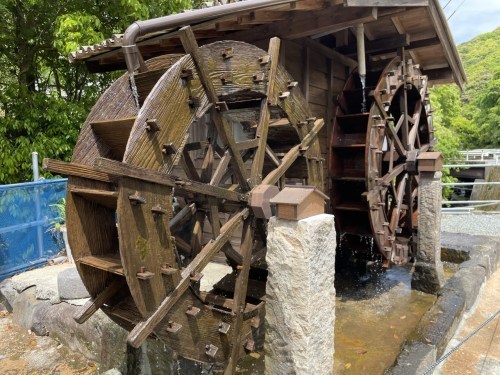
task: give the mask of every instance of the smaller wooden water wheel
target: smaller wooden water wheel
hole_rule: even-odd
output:
[[[336,220],[337,231],[340,235],[341,250],[362,257],[381,258],[386,268],[392,263],[406,263],[416,249],[418,204],[418,177],[416,164],[419,153],[431,150],[435,141],[427,89],[427,77],[421,74],[418,66],[409,61],[403,62],[397,56],[381,71],[370,71],[366,77],[366,87],[362,87],[359,75],[355,71],[349,78],[340,96],[330,143],[329,173],[332,181],[331,200]]]
[[[219,42],[199,48],[190,29],[186,27],[180,34],[187,55],[166,55],[146,61],[139,72],[119,78],[100,98],[83,126],[71,163],[47,161],[48,169],[68,175],[67,218],[69,240],[80,275],[92,298],[74,319],[81,323],[100,307],[113,319],[131,331],[127,341],[136,348],[150,335],[155,335],[166,342],[179,356],[203,362],[226,364],[226,373],[233,373],[237,361],[246,351],[253,350],[256,337],[263,321],[260,317],[264,301],[266,271],[256,266],[265,254],[266,220],[251,208],[252,196],[267,186],[283,187],[285,183],[323,186],[323,166],[316,136],[323,125],[323,120],[313,118],[297,84],[278,62],[279,38],[272,39],[267,53],[257,47],[239,42]],[[222,251],[233,271],[218,283],[210,293],[199,289],[204,267]]]

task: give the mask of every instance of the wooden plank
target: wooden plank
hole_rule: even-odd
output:
[[[225,151],[224,155],[220,161],[214,173],[210,182],[210,185],[217,186],[220,184],[223,177],[226,172],[230,162],[231,156],[229,152],[230,151]]]
[[[77,188],[72,186],[68,186],[68,191],[74,194],[76,194],[101,205],[111,209],[116,209],[118,194],[118,192],[114,191],[101,190],[97,189],[81,188]]]
[[[95,121],[90,123],[91,128],[100,139],[109,147],[116,158],[122,161],[132,127],[135,121],[136,117],[128,117],[119,119]]]
[[[77,323],[81,324],[88,320],[91,316],[111,298],[126,285],[125,278],[115,278],[110,285],[107,286],[96,298],[92,298],[85,303],[75,314],[73,318]]]
[[[194,203],[187,205],[179,212],[169,221],[169,227],[171,232],[177,231],[180,227],[188,221],[194,215],[196,211],[196,207]]]
[[[259,139],[255,138],[256,139],[251,139],[239,142],[236,143],[238,150],[241,151],[249,149],[258,147],[259,143]]]
[[[67,176],[74,176],[86,178],[88,179],[106,182],[112,182],[112,177],[110,174],[102,172],[96,170],[92,167],[83,164],[72,162],[70,163],[52,159],[44,158],[42,164],[42,168],[51,172]]]
[[[233,167],[233,171],[243,191],[249,191],[250,187],[247,181],[244,164],[240,154],[237,149],[233,134],[219,110],[216,109],[216,104],[219,100],[212,81],[206,66],[200,54],[196,39],[190,27],[184,27],[180,29],[179,34],[185,51],[190,54],[198,72],[201,81],[209,100],[213,105],[211,110],[212,120],[222,141],[228,148],[232,156],[231,161]]]
[[[306,45],[313,49],[317,51],[326,57],[331,60],[337,61],[343,65],[348,67],[353,70],[358,65],[357,61],[334,50],[329,48],[315,40],[308,38],[304,38],[303,40]]]
[[[243,225],[242,237],[240,251],[243,261],[243,263],[238,271],[235,286],[232,311],[236,316],[233,333],[231,352],[223,375],[230,375],[234,374],[239,357],[241,341],[241,332],[243,321],[243,314],[245,310],[247,289],[248,285],[248,280],[251,263],[253,243],[252,218],[247,218]]]
[[[267,97],[261,101],[259,121],[256,133],[256,137],[259,141],[259,145],[255,153],[251,169],[251,177],[252,185],[254,186],[258,184],[262,178],[262,174],[264,163],[265,154],[268,134],[270,115],[268,104],[275,102],[276,99],[275,86],[279,57],[280,46],[281,42],[279,38],[271,38],[269,44],[268,54],[270,57],[271,64],[268,75],[267,92]]]
[[[249,213],[249,209],[245,208],[230,219],[221,229],[221,233],[217,239],[208,243],[189,265],[181,272],[181,279],[174,290],[164,299],[160,305],[148,319],[140,322],[134,328],[129,334],[126,341],[133,347],[138,348],[142,343],[153,331],[183,294],[189,288],[191,275],[202,271],[205,266],[209,263],[211,258],[215,255],[230,238],[234,231],[238,228]]]
[[[196,181],[200,181],[200,177],[199,176],[196,168],[187,149],[184,147],[182,151],[182,153],[181,164],[187,177],[192,180]]]
[[[175,178],[169,175],[149,170],[144,168],[136,167],[109,159],[97,158],[95,168],[98,170],[117,176],[127,176],[139,180],[152,182],[161,185],[173,187],[180,191],[184,191],[234,201],[247,201],[246,195],[218,187],[209,185],[191,180]]]
[[[214,157],[214,148],[212,144],[210,144],[206,151],[204,159],[201,170],[200,180],[204,183],[208,183],[211,179],[213,169]]]
[[[108,256],[87,256],[79,259],[77,262],[81,264],[95,268],[118,275],[123,276],[124,274],[123,267],[121,263],[120,257],[117,253],[116,256],[106,255]]]
[[[349,7],[395,7],[399,6],[404,7],[412,7],[429,6],[429,0],[344,0],[344,6]]]
[[[307,101],[309,101],[309,97],[310,75],[310,50],[309,48],[306,44],[302,49],[302,86],[301,86],[304,97]]]
[[[143,317],[147,317],[155,311],[165,297],[175,286],[179,280],[179,274],[174,274],[168,279],[163,277],[161,270],[162,265],[166,263],[176,268],[181,267],[177,263],[169,229],[169,219],[172,209],[172,191],[171,187],[122,176],[119,183],[119,195],[117,212],[119,220],[118,231],[120,242],[120,254],[128,286],[139,311]],[[147,280],[138,278],[138,273],[150,272],[151,278]],[[129,199],[134,195],[140,195],[142,203],[135,203]],[[154,214],[152,209],[159,206],[166,214]]]
[[[293,163],[301,153],[301,149],[307,148],[315,139],[324,124],[323,118],[315,121],[313,129],[303,138],[301,143],[295,146],[287,152],[281,160],[281,165],[268,174],[262,182],[262,184],[273,185],[279,181],[279,180]]]

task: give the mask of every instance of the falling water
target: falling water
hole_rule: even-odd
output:
[[[359,75],[361,84],[362,92],[362,101],[361,112],[364,113],[366,112],[366,96],[365,92],[366,82],[366,76],[364,75]]]

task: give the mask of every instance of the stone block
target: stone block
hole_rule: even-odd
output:
[[[431,366],[436,360],[436,346],[426,344],[416,341],[418,342],[412,342],[406,345],[397,360],[394,366],[386,371],[386,375],[410,375],[421,374]]]
[[[86,298],[91,297],[83,284],[76,268],[77,267],[71,267],[73,268],[66,269],[60,272],[57,276],[57,281],[59,297],[62,300],[73,300]]]
[[[269,375],[282,374],[331,374],[333,370],[335,303],[335,292],[334,283],[336,236],[333,216],[322,214],[298,221],[279,220],[274,217],[269,222],[266,260],[269,272],[266,289],[266,304],[265,373]]]
[[[30,287],[35,286],[36,290],[36,298],[42,300],[48,300],[53,304],[61,302],[60,301],[57,284],[57,277],[58,273],[68,268],[73,267],[73,265],[67,264],[61,264],[53,266],[48,266],[22,273],[12,277],[12,287],[20,293]]]
[[[13,314],[12,318],[14,323],[24,328],[28,329],[32,329],[36,321],[36,317],[37,311],[41,309],[44,310],[50,303],[47,301],[41,301],[36,298],[36,290],[34,286],[25,290],[19,294],[13,303]],[[43,333],[44,336],[47,333]]]
[[[2,303],[5,307],[7,311],[12,312],[12,307],[16,298],[17,298],[18,294],[18,292],[13,288],[12,284],[12,280],[10,278],[0,282],[0,303]]]
[[[412,288],[428,293],[437,293],[440,288],[444,285],[444,271],[441,258],[441,172],[433,173],[420,173],[419,192],[418,239],[417,260],[415,269],[412,280]]]

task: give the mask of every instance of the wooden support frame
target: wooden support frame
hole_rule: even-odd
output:
[[[275,100],[274,86],[278,65],[280,48],[281,42],[279,38],[271,38],[269,45],[268,54],[270,57],[271,64],[268,75],[267,92],[267,97],[261,100],[260,115],[256,134],[259,144],[255,154],[251,170],[251,182],[254,187],[262,178],[262,173],[266,149],[270,115],[268,107],[269,102],[274,102]]]
[[[168,175],[143,168],[133,166],[120,162],[103,158],[97,158],[95,165],[95,169],[102,172],[108,173],[115,176],[126,176],[137,179],[151,182],[167,186],[174,187],[179,190],[213,197],[233,201],[247,201],[246,195],[215,186],[208,185],[200,182],[175,178]]]
[[[189,265],[182,271],[180,281],[172,292],[164,299],[160,305],[151,315],[148,319],[137,324],[133,330],[129,334],[126,341],[133,347],[138,348],[153,331],[186,290],[189,288],[191,276],[202,271],[204,267],[208,264],[215,253],[219,251],[235,231],[249,215],[249,210],[245,208],[230,219],[221,229],[220,235],[214,240],[208,243]]]
[[[179,34],[182,43],[186,53],[190,54],[197,70],[201,81],[210,102],[213,104],[211,110],[212,119],[217,129],[218,134],[222,141],[228,148],[232,156],[231,161],[235,175],[243,191],[248,191],[250,188],[246,176],[244,164],[235,142],[233,135],[228,125],[220,112],[217,108],[216,104],[219,100],[211,79],[200,54],[197,42],[191,27],[187,26],[180,29]]]
[[[280,165],[266,176],[262,183],[262,184],[267,185],[272,185],[276,184],[301,153],[303,149],[307,148],[310,145],[324,125],[324,119],[319,119],[315,121],[315,122],[313,127],[309,133],[303,138],[301,143],[297,145],[288,151],[282,159]]]

